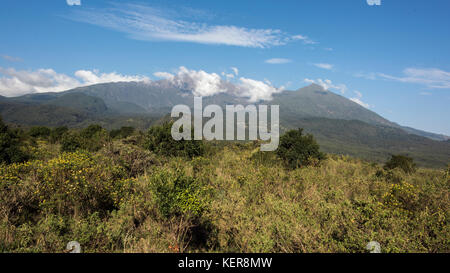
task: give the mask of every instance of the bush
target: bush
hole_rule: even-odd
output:
[[[138,146],[133,145],[129,145],[121,143],[114,143],[114,145],[109,149],[104,150],[105,155],[115,162],[116,165],[120,166],[125,169],[130,177],[137,177],[137,176],[145,173],[150,167],[158,162],[155,154]]]
[[[90,125],[86,128],[81,131],[80,135],[84,138],[89,139],[91,138],[98,133],[104,130],[100,125],[94,124],[92,125]]]
[[[4,163],[9,164],[17,162],[22,162],[26,161],[30,156],[25,152],[23,150],[21,141],[17,131],[9,129],[7,125],[6,126],[3,122],[0,117],[0,163]]]
[[[145,148],[156,153],[156,154],[170,156],[183,156],[191,158],[205,154],[205,149],[202,141],[194,140],[183,140],[177,141],[172,138],[171,133],[172,122],[168,122],[160,126],[154,126],[150,128],[147,134],[146,143],[144,144]]]
[[[50,139],[49,139],[51,143],[57,143],[61,141],[62,141],[64,135],[68,132],[68,128],[65,126],[61,126],[53,129],[50,133]]]
[[[415,209],[417,205],[417,202],[419,198],[418,194],[418,190],[411,184],[403,181],[397,184],[391,184],[390,190],[385,194],[383,198],[384,200],[384,204],[390,207],[395,208],[406,210],[410,211]]]
[[[109,135],[110,135],[111,138],[126,138],[130,136],[134,133],[134,127],[133,127],[124,126],[119,129],[114,130],[110,131]]]
[[[62,138],[61,145],[61,152],[74,152],[79,149],[86,150],[86,151],[95,152],[99,150],[106,145],[109,140],[107,133],[101,126],[95,125],[91,125],[84,129],[79,133],[74,132],[70,133],[64,133]]]
[[[159,209],[162,215],[168,218],[175,216],[184,216],[197,218],[200,217],[207,206],[202,196],[205,192],[199,181],[192,177],[188,176],[181,169],[176,169],[173,171],[162,170],[154,174],[151,178],[151,188],[156,198]]]
[[[72,134],[66,134],[62,137],[61,146],[61,152],[74,152],[82,147],[82,141],[79,135],[75,133],[70,133]]]
[[[106,158],[94,158],[85,152],[79,152],[72,153],[64,153],[57,157],[46,162],[38,160],[17,164],[13,164],[0,169],[0,200],[2,204],[0,211],[13,210],[9,213],[8,218],[25,218],[20,215],[26,213],[32,209],[67,215],[85,215],[95,211],[104,212],[118,208],[121,202],[123,202],[128,190],[133,184],[134,179],[128,179],[124,169],[110,164]],[[6,208],[2,208],[3,203],[16,202],[9,204]],[[28,180],[23,178],[28,176]]]
[[[416,168],[416,165],[411,157],[400,155],[392,155],[389,161],[386,162],[384,166],[385,169],[390,170],[397,168],[403,169],[402,170],[406,173],[411,173],[415,172]]]
[[[277,155],[283,160],[288,167],[293,169],[304,166],[313,165],[321,160],[325,159],[325,155],[319,151],[320,148],[314,138],[311,134],[303,135],[303,129],[299,128],[298,130],[291,130],[285,133],[280,139],[280,143],[279,147],[277,151]]]
[[[51,130],[50,128],[43,126],[34,126],[36,127],[32,127],[29,132],[29,135],[36,138],[40,137],[43,138],[47,138],[50,136]]]

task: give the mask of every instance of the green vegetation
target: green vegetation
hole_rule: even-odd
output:
[[[348,99],[313,84],[295,91],[285,91],[274,95],[271,105],[280,105],[280,125],[283,132],[291,129],[304,128],[304,133],[313,134],[323,152],[337,154],[348,155],[380,163],[384,163],[391,154],[408,154],[420,167],[439,168],[445,167],[450,157],[450,143],[447,136],[435,134],[401,126],[388,120]],[[124,131],[119,132],[116,128],[132,126],[138,130],[146,131],[149,127],[164,121],[174,105],[181,104],[193,107],[193,95],[185,90],[156,84],[125,82],[121,83],[106,83],[87,86],[64,92],[30,94],[12,98],[0,97],[0,113],[5,122],[27,127],[38,126],[84,128],[92,124],[97,124],[108,130],[115,129],[110,136],[114,138],[125,138],[128,133]],[[204,105],[213,104],[223,106],[227,104],[248,104],[245,98],[231,95],[226,92],[204,98]]]
[[[202,141],[195,141],[197,140],[189,141],[177,141],[172,138],[171,133],[172,122],[166,122],[161,125],[157,125],[150,128],[147,134],[147,139],[145,145],[146,148],[155,153],[159,155],[172,156],[183,156],[191,158],[202,155],[204,152],[204,147]]]
[[[366,243],[373,240],[380,242],[383,252],[450,252],[449,198],[450,168],[444,170],[419,168],[414,172],[403,171],[402,166],[407,160],[393,160],[400,163],[393,168],[345,156],[329,155],[324,158],[313,138],[297,130],[289,132],[280,141],[284,148],[292,147],[293,153],[259,152],[260,143],[207,142],[191,144],[172,143],[167,136],[168,123],[152,128],[145,135],[137,131],[124,138],[114,137],[99,125],[80,130],[52,129],[48,139],[12,130],[1,124],[1,157],[8,158],[11,149],[21,149],[24,143],[35,143],[29,146],[30,158],[21,160],[3,160],[0,166],[0,252],[62,252],[69,241],[75,240],[81,243],[84,252],[364,252]],[[198,144],[204,148],[202,153],[185,152]]]
[[[123,126],[119,129],[111,130],[109,134],[111,138],[125,138],[132,135],[135,129],[134,127],[128,126]]]
[[[47,127],[41,126],[34,126],[36,127],[32,127],[29,131],[29,135],[36,138],[47,138],[49,137],[51,133],[51,129]]]
[[[416,169],[416,165],[413,160],[413,158],[407,156],[401,155],[392,155],[390,160],[385,163],[384,168],[392,170],[392,169],[399,168],[403,170],[403,171],[407,173],[411,173],[415,171]]]
[[[91,125],[84,129],[79,132],[65,133],[62,138],[61,143],[61,152],[74,152],[79,149],[94,152],[100,150],[109,141],[108,136],[108,132],[99,125]]]
[[[298,130],[291,130],[285,133],[280,139],[280,143],[277,152],[278,156],[285,161],[286,165],[293,169],[304,166],[314,165],[325,158],[324,154],[319,151],[319,146],[311,134],[303,135],[303,129],[299,128]]]
[[[19,135],[19,131],[11,129],[3,123],[2,119],[0,117],[0,164],[4,163],[8,164],[18,162],[22,162],[28,159],[28,156],[24,148]]]
[[[68,128],[65,126],[59,126],[61,127],[57,127],[51,130],[50,135],[50,142],[52,143],[56,143],[61,141],[64,135],[68,132]]]

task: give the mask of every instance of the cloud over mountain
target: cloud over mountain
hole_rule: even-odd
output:
[[[115,72],[109,73],[101,73],[97,70],[79,70],[74,73],[75,77],[72,77],[62,73],[58,73],[52,69],[39,69],[34,71],[22,70],[16,70],[13,68],[4,68],[0,67],[0,91],[0,95],[7,96],[17,96],[30,93],[55,92],[63,91],[82,86],[110,82],[150,81],[148,77],[135,75],[134,76],[122,75]]]
[[[327,79],[323,80],[319,78],[320,79],[314,80],[306,78],[305,77],[304,82],[311,84],[315,84],[319,85],[323,88],[327,90],[337,90],[341,92],[343,94],[347,91],[348,87],[344,84],[333,84],[331,80]]]
[[[366,103],[365,103],[361,100],[363,95],[362,94],[361,92],[355,90],[354,92],[356,96],[349,99],[352,101],[366,108],[370,108],[370,105]]]
[[[0,67],[0,95],[9,97],[22,95],[30,93],[55,92],[64,91],[78,87],[96,84],[114,82],[143,82],[149,84],[153,83],[148,77],[139,75],[125,75],[114,72],[108,73],[102,73],[97,70],[79,70],[75,72],[73,77],[62,73],[58,73],[52,69],[39,69],[34,71],[22,70],[16,70],[13,68],[4,68]],[[225,92],[241,97],[245,97],[251,102],[255,102],[261,100],[271,100],[273,94],[281,92],[285,87],[276,88],[268,81],[260,81],[243,77],[234,80],[234,75],[238,76],[238,68],[231,68],[234,74],[224,74],[224,77],[216,73],[209,73],[202,70],[191,70],[181,66],[176,73],[162,72],[155,72],[153,75],[164,80],[169,84],[175,87],[191,91],[194,96],[209,96]]]
[[[191,90],[194,96],[209,96],[226,92],[238,96],[247,98],[251,102],[255,102],[261,100],[271,100],[273,94],[281,92],[284,88],[283,87],[277,88],[273,87],[270,83],[242,77],[240,77],[238,81],[230,81],[231,78],[225,74],[225,79],[216,73],[209,73],[202,70],[190,70],[185,67],[181,66],[175,74],[164,72],[157,72],[153,75],[164,79],[174,86],[179,88]],[[233,69],[237,75],[238,69]]]

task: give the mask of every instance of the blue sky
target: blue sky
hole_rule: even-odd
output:
[[[382,0],[380,5],[369,6],[365,0],[267,1],[127,1],[59,0],[38,1],[2,0],[0,12],[0,95],[11,96],[34,92],[59,91],[76,86],[111,81],[156,80],[165,72],[180,76],[180,67],[186,67],[185,74],[196,78],[218,76],[243,85],[250,83],[261,88],[263,94],[268,95],[282,87],[289,90],[294,90],[315,82],[362,105],[399,124],[450,136],[450,0]]]

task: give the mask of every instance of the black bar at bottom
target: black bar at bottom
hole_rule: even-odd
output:
[[[433,267],[445,268],[449,257],[447,254],[235,254],[231,253],[199,254],[87,254],[72,254],[0,254],[0,262],[2,266],[9,264],[16,270],[25,267],[35,270],[42,269],[67,270],[79,270],[83,273],[86,269],[104,272],[116,269],[127,268],[126,273],[130,273],[134,268],[140,272],[160,272],[161,270],[169,272],[301,272],[314,272],[322,270],[339,270],[364,272],[369,271],[377,271],[381,272],[398,268],[404,272],[409,269],[416,269],[425,266],[430,273]]]

